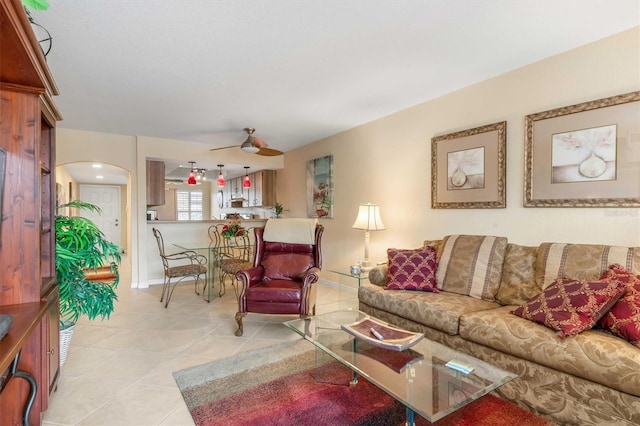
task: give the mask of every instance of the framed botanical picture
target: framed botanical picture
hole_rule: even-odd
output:
[[[506,121],[495,123],[462,131],[455,132],[432,138],[431,150],[432,156],[432,208],[506,208]]]
[[[333,218],[333,155],[318,158],[307,162],[307,207],[308,217],[323,218]]]
[[[546,111],[526,116],[525,177],[524,207],[640,207],[640,91]]]

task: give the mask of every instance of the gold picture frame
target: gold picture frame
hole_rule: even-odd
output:
[[[506,208],[506,120],[487,125],[434,137],[431,144],[432,176],[432,208],[454,208],[458,209],[475,208]]]
[[[528,115],[525,119],[525,184],[524,207],[640,207],[640,91],[638,91]]]

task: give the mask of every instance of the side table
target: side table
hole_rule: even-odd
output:
[[[360,286],[362,281],[368,279],[368,272],[363,272],[359,274],[351,274],[349,271],[349,267],[339,269],[331,270],[330,271],[343,277],[347,277],[352,279],[357,280],[357,285],[359,289]]]
[[[358,295],[358,290],[364,280],[368,280],[368,272],[363,272],[359,274],[350,274],[350,269],[348,266],[343,268],[329,270],[338,276],[335,281],[338,287],[338,300],[340,309],[345,310],[358,310],[359,306]]]

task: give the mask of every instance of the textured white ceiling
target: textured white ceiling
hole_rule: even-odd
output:
[[[50,0],[50,10],[32,12],[35,19],[53,35],[53,48],[47,59],[62,95],[55,99],[64,117],[59,127],[131,135],[139,135],[202,142],[213,147],[241,143],[244,139],[243,127],[256,127],[256,134],[272,147],[285,151],[323,138],[486,79],[635,26],[640,25],[640,0],[199,0]]]

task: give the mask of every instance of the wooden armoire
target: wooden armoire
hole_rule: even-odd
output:
[[[39,425],[51,394],[55,389],[59,371],[59,296],[55,273],[55,240],[54,231],[55,199],[55,124],[61,117],[52,100],[58,93],[43,53],[20,0],[1,0],[0,5],[0,148],[4,153],[4,170],[0,177],[1,203],[0,242],[0,313],[13,315],[13,324],[8,333],[0,342],[0,377],[6,376],[0,385],[0,424],[5,425],[21,425],[33,388],[23,376],[32,377],[38,387],[28,417],[28,424]],[[15,370],[19,375],[7,374]]]

